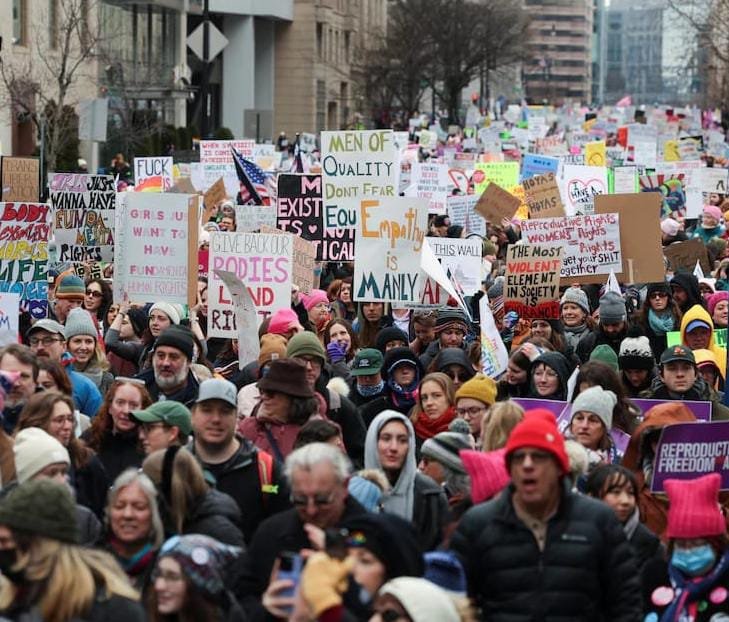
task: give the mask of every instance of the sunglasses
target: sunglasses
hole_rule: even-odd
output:
[[[99,291],[87,289],[86,291],[86,295],[95,298],[100,298],[104,295]]]
[[[669,295],[665,292],[652,292],[650,296],[651,299],[662,298],[667,298],[668,296]]]

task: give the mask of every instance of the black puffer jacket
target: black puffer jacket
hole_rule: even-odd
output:
[[[600,345],[609,345],[615,352],[616,356],[619,356],[620,345],[622,341],[628,334],[628,324],[626,323],[624,330],[617,334],[613,337],[604,332],[599,324],[595,330],[585,333],[579,341],[575,351],[580,363],[585,363],[590,359],[590,355],[595,348]]]
[[[418,472],[415,477],[414,484],[414,490],[413,523],[417,530],[417,539],[423,551],[433,550],[441,543],[444,528],[448,520],[448,503],[443,488],[435,483],[432,479]]]
[[[240,529],[241,519],[241,513],[234,499],[228,495],[215,489],[210,489],[199,501],[184,524],[184,534],[202,534],[213,538],[223,543],[245,548],[244,538]]]
[[[641,619],[641,591],[635,557],[612,510],[603,503],[571,492],[565,483],[557,513],[549,520],[544,551],[540,551],[533,533],[516,515],[512,501],[513,485],[493,500],[476,506],[466,513],[452,538],[451,547],[461,557],[469,582],[469,593],[482,609],[482,618],[491,622],[524,622],[538,620],[544,622],[617,621],[634,622]]]

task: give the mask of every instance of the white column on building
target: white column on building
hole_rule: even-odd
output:
[[[255,107],[255,75],[256,53],[254,18],[250,16],[234,15],[226,15],[223,24],[223,33],[229,42],[223,51],[222,110],[222,125],[230,129],[236,138],[244,137],[244,110]]]

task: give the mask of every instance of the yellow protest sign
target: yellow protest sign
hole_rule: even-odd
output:
[[[680,161],[680,155],[678,149],[678,140],[668,140],[664,142],[664,146],[663,150],[664,152],[663,161]]]
[[[509,162],[496,162],[476,163],[473,178],[476,194],[482,194],[490,182],[499,186],[503,189],[509,189],[519,184],[519,162]]]
[[[585,164],[588,166],[599,166],[601,167],[606,166],[606,145],[604,141],[597,141],[593,142],[589,142],[585,144]]]

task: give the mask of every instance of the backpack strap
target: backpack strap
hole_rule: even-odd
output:
[[[268,502],[266,497],[270,494],[278,494],[279,485],[273,483],[273,469],[274,461],[272,455],[264,451],[259,450],[256,452],[259,475],[259,479],[261,486],[261,491],[263,494],[264,503]]]

